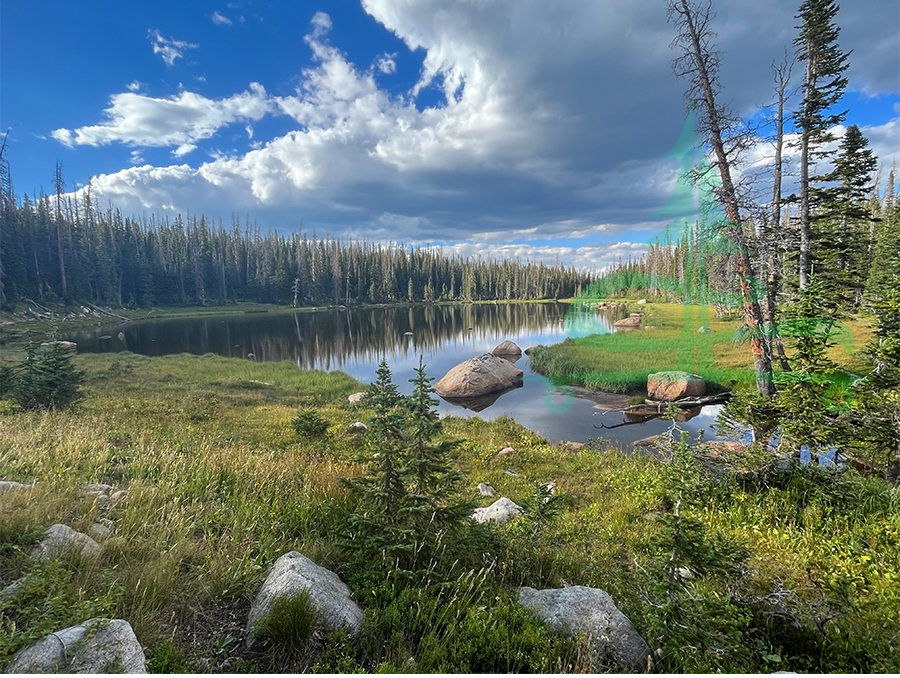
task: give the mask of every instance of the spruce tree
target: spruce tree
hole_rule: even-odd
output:
[[[833,153],[825,147],[836,139],[830,129],[844,120],[846,111],[836,112],[831,109],[842,97],[848,81],[843,75],[848,66],[849,53],[841,50],[837,41],[840,29],[834,22],[839,7],[834,0],[804,0],[796,17],[801,20],[800,33],[794,42],[798,60],[805,64],[805,76],[802,90],[803,98],[800,107],[794,114],[794,123],[800,134],[799,224],[800,234],[799,282],[801,289],[808,284],[812,262],[813,239],[812,226],[816,210],[825,195],[817,185],[824,177],[810,175],[810,166],[828,157]]]
[[[8,371],[3,379],[13,382],[2,389],[10,391],[13,397],[23,409],[29,410],[42,409],[64,409],[81,398],[80,386],[84,378],[84,372],[79,370],[74,366],[69,351],[58,342],[52,341],[49,346],[36,350],[33,344],[28,347],[25,362],[18,367],[16,375]]]
[[[451,454],[462,444],[463,440],[450,440],[442,438],[442,423],[434,407],[439,402],[430,395],[434,392],[431,383],[435,378],[427,376],[421,355],[415,378],[410,379],[414,386],[412,395],[405,400],[409,416],[408,439],[406,468],[408,473],[409,490],[407,511],[415,531],[420,561],[434,557],[437,542],[466,523],[474,508],[472,501],[460,497],[456,487],[464,475],[455,469]]]

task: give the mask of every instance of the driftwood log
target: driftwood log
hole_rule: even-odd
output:
[[[666,413],[670,405],[680,409],[691,409],[708,405],[722,404],[728,402],[732,394],[727,392],[719,394],[697,397],[689,397],[670,402],[647,402],[622,408],[616,408],[594,413],[603,416],[609,412],[619,412],[630,415],[635,419],[612,425],[606,425],[601,423],[598,427],[595,423],[594,428],[610,429],[622,426],[638,424],[658,418]]]

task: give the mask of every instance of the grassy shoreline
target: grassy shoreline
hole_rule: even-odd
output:
[[[330,505],[352,507],[337,478],[360,473],[352,459],[363,439],[345,427],[372,414],[345,399],[362,385],[343,373],[305,372],[288,363],[255,363],[210,355],[152,358],[128,354],[75,356],[78,366],[87,371],[86,398],[71,411],[35,413],[0,408],[0,478],[35,483],[33,490],[0,494],[0,588],[29,576],[23,594],[0,602],[0,670],[16,650],[54,630],[100,615],[130,620],[155,672],[195,671],[204,658],[213,672],[301,671],[524,671],[587,670],[576,650],[517,611],[513,596],[519,584],[541,588],[576,584],[604,588],[652,646],[661,650],[654,669],[667,672],[900,671],[900,642],[890,631],[900,612],[900,498],[882,481],[848,472],[826,482],[802,471],[760,480],[709,477],[700,484],[687,510],[705,526],[712,544],[737,544],[748,553],[737,571],[701,570],[679,586],[679,620],[662,615],[665,552],[656,545],[664,527],[660,517],[670,515],[667,465],[655,459],[627,456],[599,445],[575,452],[558,448],[511,420],[444,419],[447,438],[464,438],[456,460],[465,477],[460,489],[473,494],[479,481],[521,504],[533,493],[534,483],[555,482],[563,509],[558,518],[539,524],[525,517],[492,529],[496,541],[478,583],[479,596],[496,599],[494,605],[480,606],[460,593],[446,599],[426,586],[400,598],[353,589],[371,621],[362,641],[319,637],[309,655],[291,657],[275,647],[247,650],[240,640],[250,601],[271,562],[293,548],[347,578],[354,568],[337,545]],[[113,536],[104,541],[98,562],[66,558],[38,564],[27,556],[48,526],[59,521],[85,531],[101,516],[114,520]],[[332,423],[323,439],[305,439],[292,431],[290,421],[300,406],[313,407]],[[94,481],[128,491],[106,511],[79,489]],[[443,627],[435,614],[456,609],[462,621]],[[821,610],[834,615],[823,637],[815,625]],[[765,607],[775,592],[784,610]],[[496,454],[511,446],[514,456]]]

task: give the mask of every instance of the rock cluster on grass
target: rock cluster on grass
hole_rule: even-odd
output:
[[[334,572],[319,566],[310,559],[295,551],[290,551],[276,560],[255,597],[249,614],[246,632],[248,646],[253,644],[258,626],[271,612],[276,601],[283,598],[292,598],[304,591],[308,591],[308,603],[316,615],[316,627],[326,631],[335,631],[343,628],[354,634],[358,632],[364,620],[363,610],[352,600],[350,590]]]
[[[470,398],[487,394],[517,386],[522,383],[524,372],[509,361],[490,353],[486,353],[465,361],[454,367],[440,380],[434,386],[435,392],[443,398]]]
[[[521,513],[521,507],[506,497],[502,497],[488,507],[476,508],[471,516],[476,522],[481,523],[492,522],[498,524],[504,524]]]
[[[17,652],[6,669],[4,673],[73,673],[77,674],[120,673],[147,674],[145,655],[129,623],[120,619],[109,620],[94,618],[79,625],[53,632],[38,642]]]
[[[642,672],[647,669],[650,650],[646,642],[635,630],[630,621],[615,605],[609,594],[600,589],[581,586],[573,586],[560,589],[537,590],[529,587],[522,587],[519,591],[518,602],[534,611],[537,617],[554,630],[562,631],[572,636],[582,633],[588,636],[595,655],[593,663],[595,669],[604,668],[609,658],[635,672]]]
[[[31,556],[39,560],[48,560],[70,551],[74,551],[85,557],[97,557],[100,552],[100,545],[87,535],[76,531],[63,524],[54,524],[45,532],[44,537],[35,549],[31,552]]]
[[[700,376],[681,371],[665,371],[648,375],[647,384],[648,397],[654,400],[670,402],[686,397],[706,395],[706,384]]]

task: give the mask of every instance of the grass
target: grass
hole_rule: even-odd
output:
[[[0,494],[0,588],[26,576],[26,586],[14,599],[0,599],[0,671],[14,652],[46,634],[97,615],[130,620],[154,671],[195,670],[197,659],[212,659],[233,671],[570,672],[590,669],[584,645],[551,633],[514,603],[515,587],[595,586],[607,591],[655,651],[655,670],[670,672],[860,671],[900,672],[900,642],[896,629],[900,602],[900,497],[882,481],[850,473],[818,477],[803,469],[755,481],[704,477],[685,510],[705,524],[712,543],[738,542],[750,555],[727,575],[696,576],[676,592],[680,618],[660,612],[672,598],[662,571],[666,555],[654,542],[661,528],[655,516],[669,512],[666,463],[594,445],[579,452],[563,451],[509,419],[445,418],[447,438],[465,438],[456,458],[468,493],[481,481],[520,504],[533,495],[535,483],[555,482],[562,509],[558,518],[540,523],[525,516],[495,529],[480,572],[460,572],[456,580],[394,591],[388,584],[353,591],[368,616],[363,636],[354,641],[342,636],[314,637],[312,651],[302,656],[266,647],[247,649],[240,641],[250,602],[272,561],[294,549],[349,580],[352,566],[335,542],[334,505],[353,509],[337,478],[359,473],[352,460],[364,438],[345,429],[371,412],[345,400],[362,385],[342,373],[300,371],[292,364],[253,363],[208,355],[153,358],[121,354],[76,356],[78,367],[87,371],[86,399],[70,411],[37,413],[0,409],[0,478],[35,483],[33,490]],[[65,557],[41,565],[27,556],[46,528],[59,521],[84,532],[103,514],[116,525],[94,562]],[[330,424],[322,436],[297,435],[292,424],[300,408],[310,408]],[[128,492],[105,511],[79,488],[100,481]],[[515,448],[515,456],[496,457],[503,447]]]
[[[561,383],[578,383],[597,390],[621,393],[634,393],[645,389],[648,375],[658,371],[679,370],[700,375],[714,391],[729,390],[736,385],[754,384],[755,376],[748,342],[736,343],[735,338],[741,321],[716,319],[711,307],[670,304],[631,305],[628,310],[640,309],[648,313],[643,324],[653,326],[652,330],[634,330],[569,339],[557,345],[535,347],[530,357],[533,369]],[[862,320],[852,320],[843,324],[829,355],[843,369],[864,372],[866,363],[858,352],[872,336],[870,324]],[[701,325],[712,329],[713,333],[696,333]]]

